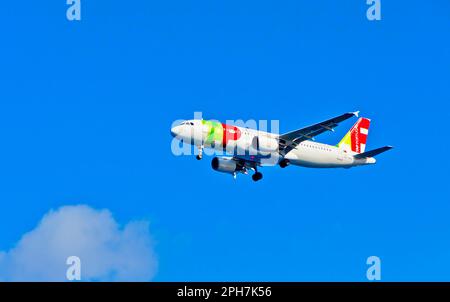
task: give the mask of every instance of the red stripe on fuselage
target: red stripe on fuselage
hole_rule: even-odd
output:
[[[241,132],[239,128],[234,126],[223,124],[222,123],[223,131],[223,139],[222,144],[224,148],[225,148],[230,140],[237,141],[241,136]]]

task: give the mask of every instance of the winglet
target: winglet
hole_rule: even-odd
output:
[[[353,115],[357,117],[359,117],[359,115],[360,111],[356,111],[351,113],[353,114]]]

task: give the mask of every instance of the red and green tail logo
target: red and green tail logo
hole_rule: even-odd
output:
[[[339,143],[338,147],[346,149],[349,149],[354,152],[359,153],[363,153],[365,150],[370,123],[370,119],[364,118],[359,118],[355,124]]]

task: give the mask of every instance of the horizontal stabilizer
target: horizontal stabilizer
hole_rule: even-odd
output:
[[[354,157],[359,159],[362,158],[373,157],[379,154],[389,150],[393,148],[392,146],[386,146],[379,148],[369,151],[355,155]]]

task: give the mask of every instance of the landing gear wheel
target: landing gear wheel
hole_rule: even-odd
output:
[[[254,180],[255,182],[261,180],[263,177],[262,173],[258,172],[256,172],[256,173],[252,175],[253,182]]]
[[[282,160],[279,164],[281,168],[285,168],[289,165],[289,161],[284,159],[285,160]]]
[[[197,156],[196,157],[197,160],[201,160],[202,159],[203,151],[203,145],[201,146],[199,146],[198,149],[199,152]]]

